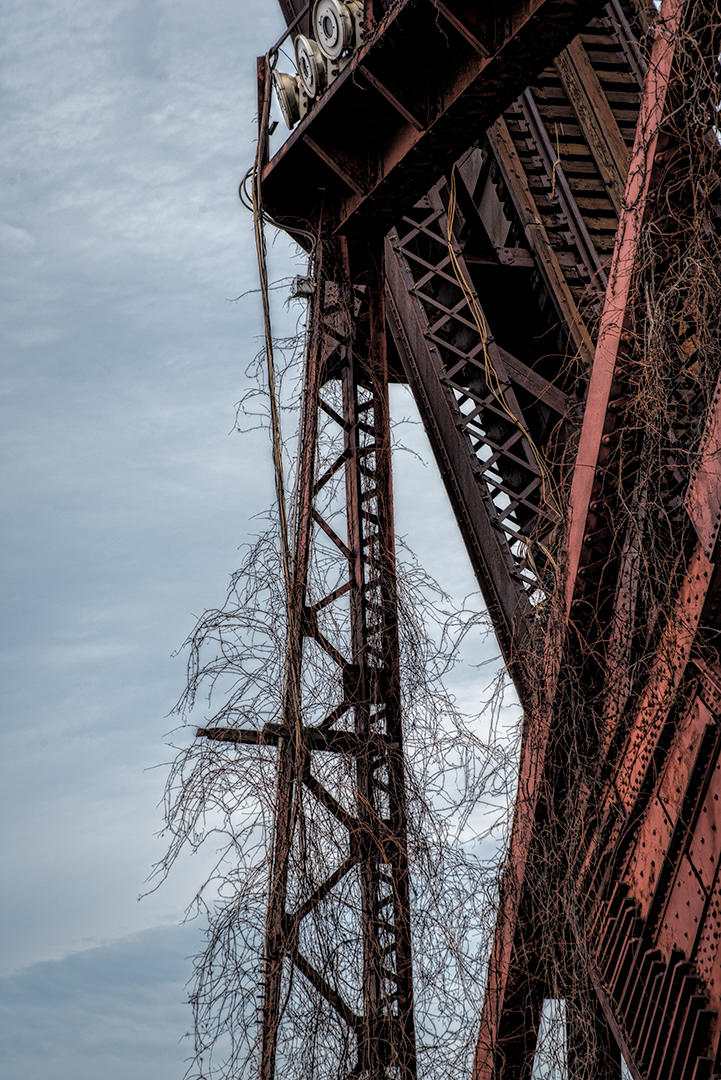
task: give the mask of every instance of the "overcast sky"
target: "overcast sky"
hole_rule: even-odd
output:
[[[240,544],[261,527],[253,519],[273,498],[267,435],[233,433],[234,407],[245,387],[245,368],[259,347],[260,321],[257,295],[229,302],[256,283],[250,223],[237,198],[237,185],[253,155],[256,56],[277,38],[282,22],[273,0],[8,0],[0,11],[1,243],[3,562],[2,885],[0,1000],[5,1080],[181,1080],[190,1017],[184,987],[200,931],[178,926],[200,871],[189,859],[158,894],[137,903],[150,867],[159,854],[159,811],[168,716],[183,684],[184,660],[172,657],[199,612],[221,600]],[[446,586],[461,595],[474,586],[434,469],[405,456],[396,474],[397,525]],[[274,247],[272,271],[279,278],[302,268],[283,241]]]

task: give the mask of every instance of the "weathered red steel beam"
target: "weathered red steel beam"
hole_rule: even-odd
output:
[[[566,596],[566,618],[570,612],[581,562],[595,475],[603,450],[606,418],[627,309],[640,232],[644,219],[673,61],[675,37],[687,0],[665,0],[658,22],[644,89],[622,212],[591,376],[570,501],[570,528]],[[524,928],[518,918],[523,899],[526,867],[531,847],[553,713],[554,699],[564,646],[565,628],[547,640],[545,695],[537,711],[527,716],[521,753],[519,790],[516,802],[510,847],[503,883],[497,927],[490,964],[473,1073],[474,1080],[496,1080],[501,1074],[504,1048],[500,1039],[515,951],[522,947]]]
[[[588,898],[591,927],[590,974],[606,1016],[635,1080],[684,1080],[717,1077],[721,1014],[721,988],[718,984],[721,896],[721,848],[718,839],[721,792],[721,675],[712,642],[717,631],[721,581],[718,542],[721,519],[721,382],[719,378],[683,504],[696,534],[696,542],[654,650],[648,675],[620,744],[616,746],[607,781],[591,811],[595,819],[578,873],[579,894]],[[622,606],[619,616],[629,636],[632,624]],[[603,748],[619,740],[620,732],[612,731]],[[617,647],[617,635],[611,636],[609,650]],[[606,700],[614,685],[603,690]]]
[[[652,52],[646,78],[624,197],[624,210],[621,215],[590,381],[570,495],[568,563],[566,582],[566,614],[568,618],[583,558],[584,537],[589,529],[589,511],[597,468],[604,456],[604,435],[607,429],[610,398],[626,320],[632,278],[654,170],[654,161],[665,109],[667,95],[676,46],[676,35],[685,6],[685,0],[665,0],[657,23]]]
[[[370,227],[381,233],[390,228],[401,213],[427,190],[429,177],[436,175],[440,164],[455,160],[476,136],[487,128],[545,64],[562,49],[602,6],[599,0],[512,0],[480,10],[471,0],[420,1],[402,0],[377,22],[369,38],[262,171],[265,208],[282,225],[297,226],[316,217],[321,198],[337,230],[360,233]]]

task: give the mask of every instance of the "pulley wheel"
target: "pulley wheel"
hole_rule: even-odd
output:
[[[288,128],[292,129],[300,118],[300,108],[298,84],[298,77],[277,71],[273,71],[273,84],[283,118]]]
[[[299,75],[304,88],[309,97],[313,98],[324,89],[326,82],[326,62],[322,50],[316,42],[300,33],[295,39],[294,48]]]
[[[340,0],[316,0],[313,10],[312,21],[313,30],[318,44],[324,55],[332,60],[336,60],[352,45],[354,36],[354,26],[352,14],[347,5]]]

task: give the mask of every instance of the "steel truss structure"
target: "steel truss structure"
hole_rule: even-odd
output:
[[[703,416],[693,400],[677,404],[676,430],[669,430],[668,497],[683,555],[654,626],[638,598],[641,555],[633,530],[616,528],[621,504],[644,496],[639,453],[621,454],[640,244],[650,221],[662,234],[667,207],[654,194],[675,162],[672,131],[679,27],[704,19],[704,4],[664,0],[660,14],[639,0],[511,0],[480,7],[469,0],[365,0],[365,35],[353,56],[272,159],[261,161],[264,211],[282,226],[319,232],[324,272],[313,297],[305,398],[285,717],[281,729],[261,733],[205,732],[213,737],[273,741],[279,746],[277,819],[265,949],[262,1080],[273,1078],[283,964],[292,963],[341,1017],[358,1042],[357,1075],[375,1080],[416,1075],[387,387],[390,374],[412,390],[508,666],[525,711],[519,791],[473,1071],[474,1080],[530,1080],[543,1001],[556,991],[548,984],[530,881],[550,841],[549,824],[568,786],[567,670],[579,671],[592,715],[573,736],[595,741],[597,765],[572,810],[584,822],[583,843],[563,865],[585,926],[559,925],[559,941],[581,933],[596,1044],[592,1068],[583,1056],[570,991],[566,1004],[569,1077],[620,1078],[622,1054],[635,1080],[701,1080],[721,1076],[721,665],[718,652],[718,537],[721,520],[721,383]],[[362,886],[363,1010],[357,1014],[301,955],[298,925],[352,868]],[[285,876],[303,787],[348,830],[348,857],[318,890],[289,912]],[[342,673],[345,700],[318,726],[305,726],[293,679],[309,641],[327,652]],[[330,538],[347,572],[334,593],[308,601],[307,581],[313,529]],[[313,759],[340,750],[354,758],[360,797],[351,813],[314,777]],[[342,654],[320,631],[317,611],[342,599],[350,605],[348,652]],[[321,412],[342,432],[343,450],[328,471],[316,474],[316,439]],[[323,516],[322,489],[341,470],[345,475],[345,528]],[[291,35],[311,31],[311,4],[280,0]],[[548,555],[551,538],[568,523],[566,562],[560,578]],[[262,125],[267,120],[273,49],[259,66]],[[551,624],[540,617],[554,591],[561,617]],[[699,433],[690,453],[674,453],[694,423]],[[573,477],[565,503],[555,497],[570,466]],[[629,674],[641,655],[643,685]],[[326,394],[340,386],[340,410]],[[685,360],[693,362],[692,328]]]
[[[317,268],[325,283],[314,300],[306,370],[295,535],[283,723],[262,729],[201,728],[201,736],[226,741],[278,746],[277,805],[265,943],[261,1075],[266,1080],[275,1076],[282,989],[291,963],[335,1012],[355,1043],[358,1075],[411,1080],[416,1075],[413,1015],[408,866],[400,689],[384,299],[380,266],[354,273],[347,244],[324,244]],[[361,913],[356,931],[361,951],[362,1010],[358,1013],[304,955],[300,938],[320,906],[349,874],[358,874]],[[293,905],[289,904],[288,865],[307,807],[305,795],[325,810],[345,833],[346,858]],[[337,668],[343,699],[316,725],[305,723],[301,687],[304,658],[311,647],[319,648]],[[353,763],[358,804],[350,809],[317,774],[318,757],[335,754]],[[336,550],[341,577],[327,593],[311,598],[308,585],[316,546],[313,535],[321,535]],[[317,468],[319,421],[333,427],[339,453],[320,473]],[[347,625],[345,653],[323,630],[320,615],[337,605],[344,608],[337,621]],[[344,476],[340,511],[328,490],[339,475]]]

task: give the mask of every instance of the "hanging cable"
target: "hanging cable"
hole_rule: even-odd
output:
[[[279,523],[281,551],[287,604],[291,603],[291,561],[284,470],[282,452],[283,444],[277,392],[267,264],[267,253],[262,208],[262,172],[268,146],[268,125],[271,99],[270,82],[272,75],[272,63],[270,54],[265,55],[263,104],[259,122],[259,133],[252,175],[252,205],[255,240],[263,313],[266,362],[270,408],[272,447],[275,486]]]

